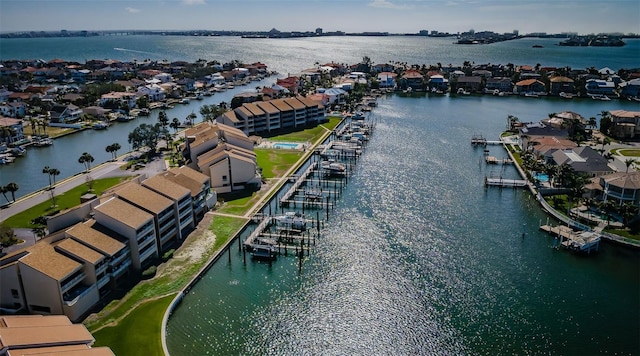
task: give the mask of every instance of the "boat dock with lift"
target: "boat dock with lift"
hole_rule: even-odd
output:
[[[601,238],[600,234],[594,231],[575,231],[571,228],[566,226],[558,226],[554,227],[550,225],[541,225],[539,229],[559,238],[560,240],[560,246],[575,251],[589,254],[592,251],[598,251]]]

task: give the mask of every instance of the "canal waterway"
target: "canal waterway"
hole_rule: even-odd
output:
[[[632,354],[638,351],[639,289],[639,254],[607,243],[596,256],[584,257],[553,248],[557,241],[537,229],[547,218],[530,194],[523,190],[484,188],[483,177],[491,172],[481,161],[483,150],[469,145],[473,133],[495,138],[506,126],[506,111],[531,122],[558,110],[552,102],[535,102],[514,98],[475,97],[459,99],[393,96],[381,100],[373,115],[378,122],[374,134],[309,258],[300,266],[296,257],[280,257],[270,265],[247,258],[247,262],[232,244],[230,262],[225,254],[185,297],[169,320],[167,340],[171,354],[574,354],[613,353]],[[598,108],[578,102],[564,108],[594,116]],[[503,176],[516,177],[515,168],[497,168]],[[502,147],[489,147],[493,156],[507,157]]]
[[[483,152],[468,143],[474,133],[494,140],[505,127],[507,115],[516,115],[523,121],[538,121],[553,112],[574,111],[588,118],[608,109],[639,110],[636,102],[486,97],[434,97],[393,95],[381,100],[373,113],[377,122],[376,131],[312,252],[300,267],[296,257],[279,257],[272,265],[243,259],[237,248],[231,248],[231,261],[223,255],[185,297],[168,322],[167,342],[172,355],[248,354],[639,354],[640,314],[640,257],[637,252],[604,243],[597,255],[586,257],[555,249],[556,240],[538,231],[538,224],[548,218],[525,190],[485,189],[481,181],[490,172],[481,161]],[[3,40],[0,44],[0,58],[60,58],[81,61],[94,58],[176,60],[260,61],[284,75],[324,62],[355,63],[367,55],[375,64],[396,61],[419,64],[506,63],[552,66],[627,68],[637,66],[640,40],[631,40],[622,48],[575,48],[554,46],[556,39],[526,39],[483,46],[454,46],[451,39],[395,37],[246,40],[235,37],[197,38],[170,36],[116,36],[109,38]],[[110,158],[103,148],[116,141],[126,150],[128,133],[141,122],[156,122],[154,116],[124,124],[118,124],[103,132],[88,131],[57,140],[53,147],[30,150],[28,156],[0,169],[0,183],[19,182],[18,196],[46,185],[47,177],[40,172],[45,164],[62,170],[59,179],[83,170],[77,159],[85,150],[95,156],[97,164]],[[167,116],[182,119],[200,107],[193,100],[190,107],[177,107]],[[231,92],[204,99],[204,103],[230,102]],[[490,147],[492,156],[506,157],[501,147]],[[494,173],[516,176],[512,167]],[[531,48],[533,44],[544,44],[544,48]],[[31,179],[40,179],[29,189]]]

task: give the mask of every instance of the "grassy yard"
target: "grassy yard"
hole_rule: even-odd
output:
[[[146,302],[135,309],[115,326],[106,327],[98,331],[93,333],[96,340],[94,347],[101,346],[109,346],[116,355],[126,356],[127,355],[163,356],[161,336],[162,319],[175,294],[172,294],[161,298]]]
[[[640,157],[640,149],[622,148],[614,150],[616,154],[628,157]]]
[[[253,150],[256,154],[257,162],[258,166],[262,168],[262,177],[268,179],[276,177],[280,177],[303,156],[303,152],[291,150],[270,149],[257,148]]]
[[[90,316],[84,323],[98,340],[96,332],[113,323],[117,323],[116,327],[109,326],[105,339],[101,344],[113,347],[107,340],[111,340],[109,334],[122,335],[126,334],[130,323],[136,323],[136,327],[141,330],[152,329],[159,333],[160,321],[156,324],[149,323],[145,320],[124,322],[129,311],[138,309],[147,301],[160,296],[176,293],[187,285],[187,284],[216,252],[229,241],[245,222],[244,219],[219,216],[215,216],[207,229],[216,237],[212,244],[206,239],[211,236],[204,231],[196,231],[187,239],[179,250],[172,258],[158,268],[158,273],[155,278],[139,282],[120,300],[114,300],[105,307],[97,314]],[[159,314],[164,313],[164,308]]]
[[[325,129],[333,130],[339,123],[342,119],[338,117],[329,117],[329,122],[317,126],[313,128],[298,132],[294,132],[282,135],[267,138],[268,140],[273,141],[296,142],[314,142],[323,135],[326,131]]]
[[[33,207],[11,217],[1,223],[5,226],[13,228],[29,228],[33,227],[30,222],[34,219],[41,216],[49,216],[63,210],[78,206],[80,203],[80,197],[89,192],[88,187],[83,184],[72,189],[62,194],[54,196],[55,200],[56,206],[52,208],[52,203],[50,199]],[[99,195],[106,190],[123,181],[129,179],[129,177],[114,177],[110,178],[97,179],[93,181],[93,189],[92,193]],[[42,194],[49,194],[49,192],[43,192]]]

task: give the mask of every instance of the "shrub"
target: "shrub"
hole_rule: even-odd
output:
[[[174,249],[170,249],[163,254],[162,259],[162,260],[166,262],[168,260],[173,257],[173,255],[175,251]]]
[[[142,273],[142,278],[145,279],[149,279],[155,276],[156,270],[156,266],[150,266],[149,268],[145,269]]]

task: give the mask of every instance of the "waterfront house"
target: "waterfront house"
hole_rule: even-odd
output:
[[[560,150],[555,151],[552,155],[554,163],[559,166],[565,164],[571,167],[575,172],[588,174],[589,176],[594,177],[614,172],[614,170],[609,165],[608,160],[601,155],[599,153],[589,146],[583,146],[572,149]]]
[[[619,87],[620,87],[621,91],[621,95],[625,97],[629,97],[640,98],[640,78],[635,78],[637,79],[632,79],[628,81],[621,83]]]
[[[487,90],[492,92],[496,90],[499,92],[513,92],[513,84],[509,78],[505,77],[493,77],[487,79],[485,87]]]
[[[0,116],[0,143],[9,144],[25,139],[23,128],[23,119],[18,119]]]
[[[609,81],[597,79],[590,79],[586,81],[585,87],[588,95],[614,95],[615,88],[615,84],[613,81]]]
[[[131,252],[131,259],[133,268],[139,271],[152,263],[159,256],[156,241],[156,233],[153,215],[117,197],[112,197],[94,208],[94,218],[98,223],[123,236],[127,239]]]
[[[10,91],[9,91],[5,88],[0,88],[0,103],[2,102],[6,102],[9,100],[9,96],[14,92]]]
[[[27,104],[21,101],[13,101],[11,102],[2,102],[0,105],[0,115],[15,118],[23,118],[26,114]]]
[[[295,76],[289,76],[289,77],[276,80],[276,84],[282,87],[287,89],[290,93],[297,94],[300,89],[302,89],[301,84],[301,82],[299,78]]]
[[[440,74],[434,74],[429,77],[428,84],[429,90],[433,90],[445,92],[448,90],[448,86],[449,82],[448,79],[444,78],[444,76]]]
[[[384,72],[380,72],[377,76],[377,80],[379,84],[380,88],[394,88],[396,85],[396,80],[397,74],[392,72],[386,71],[382,71]]]
[[[72,123],[80,120],[82,113],[82,109],[72,104],[55,104],[49,112],[50,118],[50,124],[60,123],[61,124],[68,123]]]
[[[629,139],[637,138],[640,134],[640,111],[612,110],[610,113],[612,120],[612,126],[611,131],[614,136],[618,138]]]
[[[156,84],[148,84],[143,86],[138,87],[137,91],[140,95],[144,95],[148,96],[150,102],[154,102],[164,100],[166,95],[166,92],[160,85]]]
[[[404,88],[412,88],[412,90],[423,90],[424,81],[424,77],[419,71],[410,69],[406,71],[402,74],[401,81],[401,86]]]
[[[553,95],[559,95],[560,93],[564,93],[573,94],[575,91],[574,84],[574,80],[570,78],[562,76],[555,76],[550,79],[550,93]]]
[[[535,93],[542,93],[546,92],[545,88],[545,84],[541,81],[532,78],[532,79],[521,80],[515,84],[514,92],[518,94]]]
[[[102,95],[99,102],[99,106],[103,107],[114,108],[125,108],[125,107],[130,109],[135,108],[136,104],[137,96],[135,93],[125,92],[111,92]]]
[[[457,89],[462,89],[469,92],[478,92],[480,89],[482,81],[482,77],[478,76],[461,76],[457,78]]]
[[[610,174],[599,177],[600,186],[603,188],[603,193],[602,200],[606,201],[611,200],[615,201],[617,205],[621,205],[625,203],[640,205],[640,172],[636,171],[627,173],[619,172]]]

